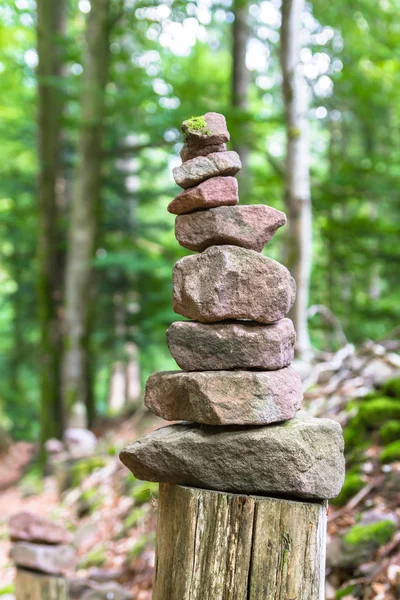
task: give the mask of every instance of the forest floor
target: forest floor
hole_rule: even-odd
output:
[[[329,507],[326,600],[396,600],[400,597],[400,379],[389,378],[389,383],[380,380],[399,372],[396,363],[382,375],[382,363],[371,368],[371,357],[362,365],[362,354],[348,351],[315,378],[305,396],[306,407],[314,414],[334,418],[344,427],[347,450],[347,476],[342,495]],[[99,442],[96,456],[81,460],[68,488],[60,495],[60,476],[48,475],[43,480],[33,462],[29,464],[31,447],[14,445],[10,451],[21,456],[19,468],[28,465],[22,475],[17,472],[0,495],[0,600],[13,598],[14,569],[9,559],[8,520],[16,512],[28,510],[64,523],[73,534],[78,556],[77,569],[68,575],[80,590],[94,582],[115,581],[135,600],[150,600],[155,553],[157,485],[136,480],[119,461],[118,452],[125,444],[165,423],[141,409],[134,416],[118,423],[105,424],[96,432]],[[6,455],[0,461],[0,473],[10,473]],[[372,374],[356,372],[367,365]]]

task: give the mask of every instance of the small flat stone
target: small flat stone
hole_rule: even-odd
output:
[[[202,322],[214,322],[232,319],[256,321],[267,324],[275,322],[286,316],[295,301],[296,285],[288,270],[278,262],[254,251],[234,246],[212,246],[200,254],[184,257],[176,263],[173,272],[173,309],[177,314]]]
[[[299,408],[303,397],[301,379],[294,369],[289,367],[275,371],[215,371],[191,372],[177,371],[156,373],[150,376],[146,385],[145,404],[153,413],[168,421],[185,420],[210,425],[265,425],[293,418]]]
[[[228,176],[217,176],[203,182],[178,194],[168,206],[168,211],[173,214],[181,215],[195,210],[209,208],[224,205],[234,205],[238,203],[238,182],[234,177]]]
[[[279,227],[286,223],[286,217],[284,213],[266,205],[248,205],[246,206],[224,206],[177,217],[175,225],[175,234],[180,245],[188,249],[201,252],[208,247],[214,245],[231,244],[261,252],[265,244],[269,242]]]
[[[11,541],[23,541],[49,545],[64,544],[71,542],[71,535],[64,528],[57,524],[32,513],[28,512],[20,512],[13,515],[9,522],[9,533]]]
[[[173,169],[173,175],[176,183],[181,187],[185,189],[192,187],[203,181],[212,177],[234,175],[241,169],[241,162],[238,154],[233,151],[227,151],[212,153],[207,156],[199,156],[185,162],[181,165]]]
[[[205,128],[201,129],[193,129],[191,126],[191,118],[183,122],[181,128],[184,134],[186,144],[195,147],[202,147],[210,145],[222,144],[230,140],[230,135],[227,129],[225,117],[222,114],[213,112],[209,112],[199,117],[204,119],[205,124]]]
[[[217,144],[201,147],[194,147],[186,143],[185,143],[182,148],[180,152],[180,156],[183,162],[190,160],[198,156],[206,156],[212,153],[219,152],[223,152],[227,150],[226,144]]]
[[[294,357],[294,347],[296,336],[292,320],[285,318],[270,325],[263,325],[252,322],[243,322],[203,323],[192,321],[180,321],[172,323],[167,332],[167,341],[170,352],[180,368],[186,371],[204,371],[238,369],[250,369],[277,370],[290,365]]]
[[[299,416],[282,424],[251,428],[203,426],[194,423],[175,424],[162,428],[127,446],[120,454],[120,459],[138,479],[191,486],[227,492],[251,494],[270,494],[309,499],[329,499],[338,495],[343,484],[344,475],[343,439],[340,424],[331,420]]]
[[[17,542],[11,546],[10,556],[14,563],[18,566],[39,571],[50,574],[60,574],[69,569],[74,568],[76,557],[75,550],[69,545],[57,545],[53,546],[33,544],[28,542]]]

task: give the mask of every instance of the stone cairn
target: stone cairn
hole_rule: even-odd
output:
[[[167,331],[168,346],[181,371],[155,373],[148,379],[144,403],[154,413],[169,421],[184,420],[158,430],[126,447],[121,454],[121,461],[140,479],[227,493],[268,496],[316,502],[335,497],[340,491],[344,476],[343,440],[340,425],[330,420],[296,415],[303,399],[300,375],[290,366],[294,355],[295,333],[292,321],[286,317],[295,300],[296,285],[288,270],[278,262],[261,254],[263,248],[286,221],[286,214],[266,205],[238,206],[238,184],[234,176],[242,166],[238,154],[227,150],[226,145],[230,138],[223,115],[214,112],[183,122],[185,142],[181,151],[182,165],[172,170],[176,183],[184,189],[168,206],[168,211],[176,215],[175,234],[180,246],[199,253],[187,256],[178,261],[173,270],[173,306],[175,312],[192,320],[174,322]],[[180,600],[180,593],[172,595],[156,593],[155,597]],[[203,592],[203,598],[220,598]]]

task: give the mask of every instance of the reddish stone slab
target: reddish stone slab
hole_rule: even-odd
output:
[[[180,152],[180,156],[183,162],[190,160],[198,156],[206,156],[212,153],[218,152],[222,152],[227,150],[226,144],[219,144],[211,145],[203,147],[194,147],[185,143],[182,148]]]
[[[20,512],[13,515],[9,522],[9,534],[12,541],[23,541],[49,545],[64,544],[70,542],[71,537],[68,531],[63,527],[55,523],[30,512]]]
[[[212,153],[206,156],[199,156],[185,162],[181,165],[173,169],[173,175],[176,183],[181,187],[185,189],[192,187],[212,177],[234,175],[241,169],[241,162],[238,154],[233,151]]]
[[[227,176],[229,177],[214,177],[203,182],[178,194],[172,202],[167,206],[170,213],[179,215],[200,209],[209,208],[224,205],[234,205],[238,203],[238,184],[236,178]]]
[[[178,216],[175,223],[175,234],[180,245],[191,250],[202,251],[211,245],[235,245],[261,252],[265,244],[269,242],[279,227],[286,223],[286,217],[284,213],[266,205],[249,205],[247,206],[223,206],[190,214]]]

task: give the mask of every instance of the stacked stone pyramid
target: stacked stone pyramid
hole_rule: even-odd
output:
[[[172,170],[176,183],[184,189],[167,207],[170,212],[177,215],[175,229],[177,241],[184,247],[197,252],[178,261],[173,270],[173,306],[175,312],[191,320],[174,322],[167,331],[168,346],[181,371],[155,373],[149,378],[144,402],[151,411],[169,421],[185,421],[162,428],[125,448],[120,459],[139,479],[188,485],[227,492],[270,494],[312,499],[329,499],[339,494],[344,478],[343,440],[340,426],[333,421],[296,415],[302,400],[301,378],[290,365],[294,356],[295,333],[292,321],[286,317],[295,300],[296,285],[288,270],[278,262],[261,254],[263,247],[286,221],[284,213],[266,205],[238,206],[238,187],[235,175],[241,167],[238,153],[225,149],[230,138],[223,115],[214,112],[183,122],[185,143],[181,151],[182,165]]]

